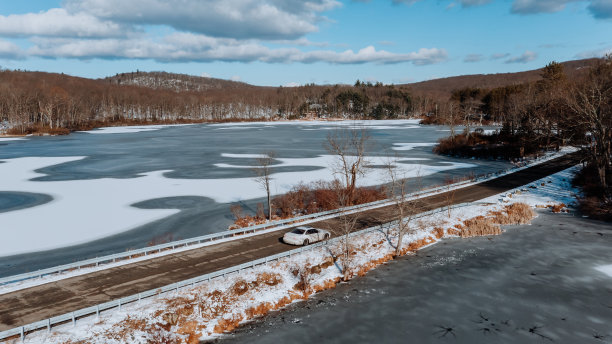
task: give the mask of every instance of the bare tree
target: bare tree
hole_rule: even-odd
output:
[[[357,215],[349,214],[345,211],[341,211],[337,219],[333,224],[328,226],[328,229],[337,236],[341,238],[340,256],[341,256],[340,262],[344,280],[348,280],[351,276],[352,266],[352,257],[351,253],[353,247],[351,243],[351,234],[355,231],[358,219]],[[333,188],[337,195],[337,208],[342,209],[348,206],[348,196],[344,187],[340,181],[336,179],[333,183]]]
[[[358,177],[366,175],[367,166],[366,152],[370,144],[370,136],[365,128],[340,128],[329,134],[327,138],[327,143],[325,146],[329,153],[336,157],[331,167],[334,175],[338,175],[343,179],[345,196],[343,197],[347,206],[352,204],[354,197],[354,193]]]
[[[404,235],[410,232],[412,228],[411,223],[417,213],[417,205],[416,201],[408,202],[407,198],[408,190],[408,178],[405,173],[401,172],[398,167],[399,158],[397,156],[393,159],[390,159],[386,165],[386,170],[390,186],[390,197],[394,200],[395,212],[395,221],[394,225],[398,235],[398,239],[395,252],[395,256],[401,255],[403,241]]]
[[[445,201],[447,208],[448,217],[450,220],[451,216],[451,212],[455,197],[456,190],[457,190],[454,186],[454,180],[451,178],[449,178],[445,180],[445,186],[446,192],[444,193]]]
[[[593,67],[585,80],[572,90],[573,97],[569,98],[569,106],[575,116],[575,124],[576,128],[591,135],[592,139],[591,154],[591,158],[597,169],[599,177],[599,182],[604,190],[607,188],[607,172],[610,168],[612,148],[612,55],[609,55]]]
[[[273,170],[272,166],[276,157],[276,153],[272,151],[265,153],[256,158],[256,165],[252,168],[256,175],[255,179],[260,186],[266,193],[267,197],[268,213],[268,219],[271,220],[272,218],[271,190],[271,181],[273,178],[271,177]]]

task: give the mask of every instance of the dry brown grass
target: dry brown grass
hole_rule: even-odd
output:
[[[536,215],[532,208],[528,205],[524,203],[515,203],[505,207],[505,209],[508,219],[506,223],[500,223],[503,224],[516,224],[514,225],[523,224],[527,224],[531,222],[531,221]]]
[[[221,318],[218,322],[218,324],[214,326],[213,332],[219,334],[229,332],[233,330],[238,327],[240,323],[243,319],[243,316],[238,314],[234,314],[231,318]]]
[[[514,203],[506,206],[502,211],[491,211],[485,216],[478,216],[474,218],[466,220],[461,224],[455,226],[455,228],[451,228],[446,232],[450,235],[457,235],[465,238],[479,236],[498,235],[502,233],[500,225],[511,225],[528,224],[536,215],[532,208],[528,205],[524,203]]]
[[[441,239],[444,235],[444,229],[440,227],[435,227],[433,231],[437,239]]]
[[[549,207],[553,213],[556,213],[567,212],[567,206],[563,203],[558,204],[550,205]]]
[[[498,235],[502,232],[500,227],[493,218],[480,216],[464,221],[464,228],[459,235],[463,238],[479,236]]]
[[[133,333],[137,331],[148,332],[152,330],[152,326],[144,319],[139,318],[135,318],[128,315],[127,317],[120,322],[112,326],[110,329],[103,333],[103,337],[110,339],[124,342],[130,340]]]
[[[357,272],[357,275],[361,277],[365,276],[366,273],[382,264],[383,264],[393,259],[393,254],[389,254],[385,256],[376,260],[368,262],[367,264],[361,266]]]

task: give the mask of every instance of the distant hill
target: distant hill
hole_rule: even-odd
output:
[[[176,92],[189,91],[196,91],[196,92],[222,89],[231,90],[235,90],[256,87],[251,85],[241,82],[220,79],[207,77],[201,77],[183,74],[179,74],[163,72],[138,72],[116,74],[115,76],[105,78],[100,80],[109,82],[116,85],[124,85],[139,86],[154,89],[158,89],[171,90]]]
[[[254,90],[260,88],[271,88],[269,87],[256,86],[241,82],[213,78],[163,72],[136,72],[118,74],[100,80],[116,85],[124,85],[145,87],[150,89],[163,90],[170,90],[175,92],[190,91],[198,92],[220,90]],[[536,81],[540,79],[542,68],[534,70],[512,73],[482,74],[457,76],[401,85],[396,85],[410,88],[416,95],[427,95],[436,97],[447,97],[455,90],[467,87],[489,89],[503,86]],[[584,59],[564,62],[560,63],[564,66],[565,71],[569,78],[573,78],[588,70],[598,59]],[[329,87],[321,85],[314,88],[322,88]]]
[[[527,82],[533,82],[539,80],[542,68],[534,70],[512,73],[484,74],[468,75],[444,78],[408,84],[404,85],[411,88],[415,93],[441,96],[450,94],[454,90],[468,87],[488,89],[509,85],[526,83]],[[564,67],[565,72],[570,79],[578,76],[588,70],[598,59],[594,58],[588,59],[569,61],[561,63]]]

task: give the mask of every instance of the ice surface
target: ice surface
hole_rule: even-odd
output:
[[[175,209],[143,209],[132,207],[134,203],[164,197],[199,196],[211,198],[220,203],[227,203],[266,196],[254,178],[192,179],[177,179],[164,177],[167,171],[156,171],[145,173],[136,178],[107,178],[88,180],[50,181],[32,181],[31,179],[44,175],[33,171],[49,166],[82,159],[84,157],[67,157],[55,158],[26,157],[4,160],[0,167],[0,190],[48,194],[54,198],[51,202],[30,208],[0,213],[0,233],[3,239],[0,243],[0,256],[5,256],[64,247],[110,236],[179,212]],[[302,167],[311,166],[319,169],[312,171],[273,173],[272,191],[275,195],[287,192],[300,181],[308,183],[320,180],[331,180],[333,174],[330,168],[333,156],[320,156],[306,159],[278,159],[282,167]],[[449,163],[439,166],[431,166],[420,164],[398,163],[406,177],[424,176],[447,170],[474,167],[467,163]],[[386,180],[382,170],[374,170],[359,181],[361,186],[379,185]],[[375,156],[370,161],[375,164],[385,164],[389,159]],[[236,166],[218,163],[218,167],[252,168],[250,166]],[[244,154],[229,156],[244,158]]]

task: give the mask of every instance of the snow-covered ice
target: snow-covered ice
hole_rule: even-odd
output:
[[[222,157],[233,158],[253,158],[255,159],[260,158],[264,158],[269,157],[265,154],[236,154],[226,153],[222,153],[221,155]]]
[[[139,132],[154,131],[169,127],[180,126],[193,125],[191,124],[171,124],[169,125],[154,125],[132,126],[126,126],[106,127],[98,128],[91,130],[81,132],[92,134],[115,134],[134,133]]]
[[[79,160],[85,157],[64,157],[58,158],[24,157],[1,160],[0,169],[0,190],[48,194],[54,198],[51,202],[34,207],[8,212],[0,213],[0,233],[3,239],[0,243],[0,255],[4,256],[51,249],[82,243],[116,234],[177,213],[178,209],[139,209],[130,205],[143,201],[164,197],[197,196],[208,197],[220,203],[227,203],[266,196],[254,178],[190,179],[167,178],[163,170],[144,173],[136,178],[107,178],[88,180],[48,181],[32,181],[33,178],[44,176],[34,170],[54,165]],[[282,167],[301,167],[312,166],[317,170],[304,172],[285,172],[273,174],[272,190],[275,195],[287,192],[298,182],[310,183],[319,180],[330,180],[333,174],[330,168],[333,156],[320,156],[315,158],[297,159],[278,159]],[[449,163],[438,166],[403,163],[406,159],[402,159],[402,163],[398,163],[407,177],[424,176],[447,170],[474,167],[467,163]],[[359,181],[362,186],[378,185],[385,180],[380,171],[374,170]],[[252,168],[252,167],[218,163],[218,167]],[[376,163],[385,163],[388,159],[381,157],[370,160]],[[45,230],[53,223],[53,230]],[[243,158],[243,154],[232,156]]]
[[[22,137],[0,137],[0,142],[11,141],[26,140],[26,138]]]
[[[413,150],[414,148],[421,147],[432,147],[436,145],[436,143],[393,143],[394,147],[391,148],[394,150],[400,151],[404,151]]]

